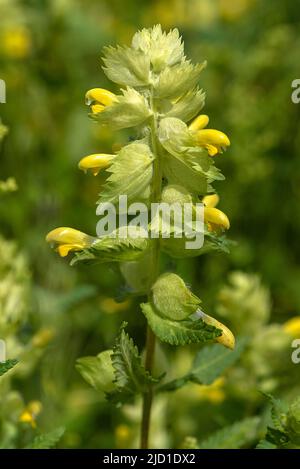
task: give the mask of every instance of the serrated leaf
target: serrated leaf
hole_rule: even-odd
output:
[[[64,427],[60,427],[48,433],[47,433],[39,435],[34,438],[33,442],[26,446],[25,449],[50,449],[56,446],[56,445],[62,437],[65,431]]]
[[[130,86],[143,86],[149,84],[150,68],[150,60],[148,56],[141,51],[137,50],[133,48],[116,46],[116,48],[110,46],[104,48],[104,54],[103,61],[105,65],[103,69],[108,78],[112,81],[121,85]]]
[[[154,72],[159,72],[167,66],[172,66],[180,63],[184,56],[184,47],[177,29],[170,30],[168,33],[162,31],[161,26],[158,24],[151,28],[138,31],[134,36],[132,42],[132,47],[138,51],[142,52],[150,59],[152,66]]]
[[[105,236],[99,239],[91,248],[75,253],[75,254],[70,264],[74,265],[79,262],[95,263],[116,262],[125,262],[137,260],[146,253],[150,245],[150,242],[144,230],[140,230],[139,227],[132,226],[126,226],[119,228],[109,236]],[[140,231],[140,235],[137,233]]]
[[[244,350],[248,339],[241,338],[243,339],[238,340],[235,346],[234,350],[226,349],[219,344],[215,344],[205,347],[197,352],[190,374],[190,380],[197,383],[208,385],[213,383],[225,370],[236,362]]]
[[[218,344],[213,344],[203,348],[198,352],[190,371],[185,375],[164,384],[159,387],[159,391],[167,392],[176,390],[191,382],[206,385],[210,385],[230,367],[236,362],[241,355],[247,343],[247,339],[243,338],[236,342],[234,350],[224,349],[224,347]]]
[[[147,319],[149,325],[154,333],[161,341],[166,342],[172,345],[184,345],[194,343],[201,343],[212,340],[222,335],[221,330],[207,324],[200,319],[196,320],[189,319],[178,321],[174,321],[166,318],[162,318],[155,309],[153,305],[149,303],[142,303],[141,306],[143,312]]]
[[[152,377],[150,373],[144,367],[140,356],[138,350],[133,341],[125,331],[126,323],[124,323],[117,338],[116,343],[113,349],[112,361],[115,372],[115,378],[114,382],[117,388],[117,391],[121,392],[123,396],[130,396],[139,393],[147,392],[150,386],[157,382],[158,380]]]
[[[113,383],[114,377],[114,369],[112,363],[112,358],[113,350],[107,350],[100,353],[96,356],[82,357],[77,360],[76,365],[76,370],[80,373],[84,380],[98,391],[106,393],[107,392],[111,392],[115,387]]]
[[[105,107],[103,111],[97,114],[92,114],[91,117],[99,122],[100,124],[109,125],[112,130],[116,130],[133,127],[143,124],[151,115],[152,113],[144,96],[134,89],[128,87],[122,90],[123,95],[118,95],[115,101],[110,105]]]
[[[180,118],[183,122],[188,122],[198,115],[201,110],[204,106],[205,102],[205,94],[202,89],[196,89],[190,91],[187,93],[174,103],[172,107],[166,112],[165,116],[168,117]]]
[[[202,71],[206,65],[206,61],[201,64],[193,65],[188,60],[172,67],[168,67],[163,70],[159,76],[158,82],[154,87],[154,97],[161,99],[166,98],[170,99],[179,97],[186,94],[189,90],[194,89],[198,82]]]
[[[284,424],[283,420],[285,416],[286,410],[287,412],[287,407],[280,399],[276,399],[273,395],[267,393],[263,393],[267,398],[269,401],[271,405],[271,413],[272,421],[274,426],[277,430],[284,431]]]
[[[199,449],[238,449],[249,445],[254,442],[257,438],[259,430],[260,417],[250,417],[226,427],[216,432],[209,437],[205,440],[199,445]]]
[[[4,362],[0,362],[0,376],[4,375],[6,373],[14,367],[18,362],[18,360],[16,359],[9,359]]]
[[[108,171],[110,175],[107,180],[102,189],[98,203],[103,203],[108,202],[115,205],[118,203],[120,194],[128,196],[128,204],[137,201],[144,201],[144,195],[151,181],[153,169],[152,165],[154,158],[148,145],[144,143],[131,143],[120,150],[113,162]]]

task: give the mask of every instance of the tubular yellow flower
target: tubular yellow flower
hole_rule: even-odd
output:
[[[94,176],[98,175],[101,169],[105,169],[110,166],[111,162],[115,157],[115,155],[111,154],[93,154],[85,157],[81,159],[78,165],[79,169],[83,170],[85,173],[87,170],[91,170]]]
[[[205,196],[202,200],[202,203],[208,208],[212,208],[216,207],[220,200],[218,195],[216,194],[211,194],[213,195],[209,195]]]
[[[91,105],[91,109],[93,113],[98,113],[102,112],[105,108],[107,106],[111,105],[116,99],[116,95],[109,91],[105,89],[99,88],[93,88],[86,93],[85,97],[85,101],[87,105]]]
[[[206,115],[200,115],[195,118],[189,126],[189,130],[195,132],[196,141],[199,146],[206,148],[210,156],[214,156],[218,153],[222,153],[230,144],[230,140],[226,134],[220,131],[213,129],[205,129],[209,122],[209,117]]]
[[[226,347],[232,349],[234,349],[235,345],[235,338],[232,332],[223,324],[222,323],[201,311],[199,311],[199,316],[204,322],[222,330],[222,334],[221,336],[216,338],[216,341]]]
[[[209,121],[209,117],[206,115],[200,115],[196,117],[189,126],[189,130],[196,131],[204,128],[208,125]]]
[[[292,318],[284,323],[283,326],[284,331],[289,334],[293,337],[296,338],[300,338],[300,316],[296,316]]]
[[[199,146],[206,148],[210,156],[214,156],[218,153],[222,153],[226,148],[226,147],[230,146],[230,141],[226,134],[220,131],[213,129],[205,129],[199,130],[196,134],[196,139]]]
[[[210,231],[216,231],[220,229],[229,229],[230,227],[230,223],[228,218],[225,213],[218,209],[213,207],[204,207],[204,220],[208,225]]]
[[[46,241],[54,245],[60,256],[63,257],[67,256],[69,252],[74,251],[79,251],[91,246],[96,239],[95,238],[75,229],[67,227],[60,227],[55,229],[48,233],[46,237]]]

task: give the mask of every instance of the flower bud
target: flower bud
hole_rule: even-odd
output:
[[[75,229],[67,227],[59,227],[49,232],[46,237],[46,241],[54,245],[60,256],[63,257],[67,256],[70,251],[80,251],[91,246],[96,239],[95,238]]]
[[[228,327],[223,324],[214,318],[206,314],[203,311],[199,310],[197,312],[197,316],[203,320],[204,322],[217,328],[223,331],[221,336],[216,338],[216,341],[226,347],[232,349],[234,349],[235,345],[235,338],[233,334]]]
[[[220,210],[216,208],[210,207],[204,207],[204,219],[205,221],[208,225],[210,231],[216,231],[219,229],[229,229],[230,227],[230,223],[228,218],[225,213],[224,213]]]
[[[101,169],[105,169],[109,167],[112,161],[115,157],[115,155],[109,154],[93,154],[85,157],[81,159],[78,165],[79,169],[83,170],[85,172],[90,169],[94,176],[98,175]]]
[[[196,131],[200,130],[204,128],[208,125],[209,121],[209,117],[206,115],[200,115],[196,117],[189,126],[189,130]]]

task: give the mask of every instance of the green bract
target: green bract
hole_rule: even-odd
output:
[[[152,287],[153,301],[154,306],[162,315],[174,320],[181,320],[186,318],[195,312],[202,301],[192,293],[187,287],[182,279],[178,275],[171,273],[167,273],[160,276]]]

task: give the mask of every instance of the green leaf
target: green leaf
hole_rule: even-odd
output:
[[[237,341],[234,350],[224,349],[223,345],[215,344],[207,346],[198,351],[190,371],[185,375],[166,383],[159,387],[159,390],[165,392],[173,391],[178,389],[190,382],[194,382],[200,384],[207,385],[211,384],[239,359],[247,343],[247,339],[243,338]]]
[[[0,376],[4,375],[6,373],[15,366],[18,362],[18,360],[16,359],[10,359],[4,362],[0,362]]]
[[[228,426],[218,431],[209,437],[205,440],[199,445],[199,449],[238,449],[243,447],[248,446],[256,440],[259,433],[259,429],[260,417],[251,417],[245,419],[230,426]]]
[[[107,392],[111,392],[115,387],[113,382],[114,378],[114,369],[112,363],[112,358],[113,350],[107,350],[100,353],[96,356],[82,357],[77,360],[76,367],[77,371],[80,373],[84,380],[98,391],[106,393]]]
[[[119,228],[109,236],[105,236],[99,239],[92,247],[76,253],[75,254],[70,264],[74,265],[79,262],[96,263],[114,262],[133,261],[137,260],[146,253],[149,247],[150,243],[149,239],[145,237],[146,235],[145,231],[133,226],[131,227],[124,226],[124,227]]]
[[[143,86],[149,84],[150,70],[150,59],[141,51],[133,49],[134,48],[116,46],[116,48],[110,46],[104,48],[104,56],[103,61],[105,65],[103,69],[108,78],[112,81],[121,85],[130,86]]]
[[[160,99],[167,98],[172,99],[177,98],[185,94],[196,86],[199,80],[201,72],[206,65],[206,61],[201,64],[194,65],[189,62],[189,60],[171,67],[165,68],[160,75],[157,83],[154,87],[154,96]]]
[[[163,32],[160,24],[153,26],[153,28],[140,30],[134,36],[132,42],[132,46],[135,50],[143,52],[148,58],[149,56],[151,62],[153,71],[158,72],[162,71],[167,66],[172,66],[181,62],[184,57],[184,46],[182,42],[177,29],[170,30],[168,33]]]
[[[169,319],[178,321],[186,318],[194,313],[195,313],[201,302],[199,298],[191,292],[182,279],[177,275],[173,273],[165,273],[158,278],[152,288],[154,306],[160,314]]]
[[[205,102],[205,94],[202,89],[196,89],[190,91],[174,103],[170,110],[168,110],[164,116],[169,117],[179,118],[185,122],[188,122],[198,115],[201,110],[204,106]]]
[[[284,431],[285,427],[284,423],[286,411],[288,410],[286,405],[279,399],[276,399],[273,395],[265,393],[264,393],[271,405],[271,413],[272,421],[274,426],[276,430]]]
[[[125,331],[126,323],[123,323],[115,345],[113,349],[112,361],[115,372],[115,378],[114,382],[118,390],[128,396],[146,392],[148,388],[159,380],[153,378],[143,365],[138,350],[133,341]]]
[[[144,196],[151,182],[153,169],[152,165],[154,158],[148,145],[144,143],[131,143],[121,149],[108,170],[110,174],[102,189],[98,203],[109,202],[116,205],[118,203],[120,194],[128,196],[128,204],[138,201],[146,202]]]
[[[226,369],[234,364],[239,358],[244,350],[247,343],[247,339],[243,338],[236,342],[234,350],[226,349],[220,344],[215,344],[205,347],[198,352],[195,358],[190,375],[191,381],[201,384],[209,385],[215,381]]]
[[[257,444],[256,449],[276,449],[277,447],[277,446],[270,442],[264,439]]]
[[[62,437],[65,431],[64,427],[60,427],[48,433],[38,435],[34,438],[33,442],[26,446],[25,449],[50,449],[56,446],[56,445]]]
[[[116,100],[110,105],[105,107],[103,111],[97,114],[93,114],[90,116],[101,124],[105,125],[109,125],[111,129],[116,130],[133,127],[143,124],[151,115],[151,111],[148,105],[148,103],[144,96],[132,88],[127,87],[127,89],[121,90],[124,95],[118,95]]]
[[[154,306],[149,303],[143,303],[141,306],[143,312],[147,319],[148,323],[152,330],[159,339],[172,345],[182,345],[194,343],[201,343],[212,340],[222,335],[221,330],[207,324],[200,319],[195,320],[189,319],[178,321],[174,321],[166,318],[162,318],[156,310]]]

